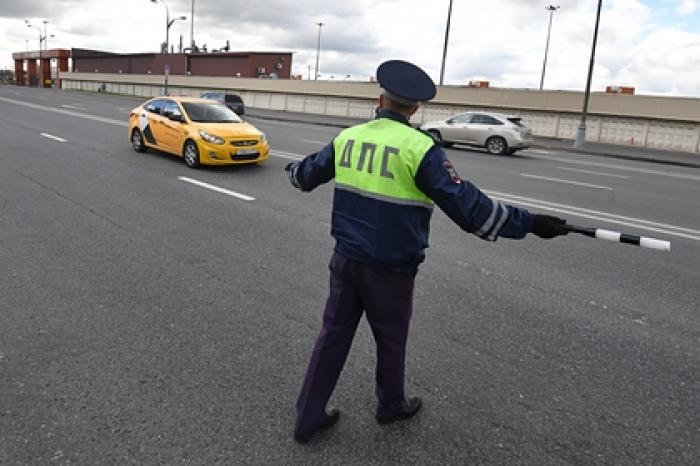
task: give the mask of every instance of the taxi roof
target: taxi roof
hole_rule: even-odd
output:
[[[160,95],[162,96],[157,96],[149,98],[148,100],[144,101],[144,103],[153,101],[154,100],[161,100],[168,99],[173,100],[179,102],[193,102],[206,103],[219,104],[219,102],[215,100],[198,97],[186,96],[176,96]]]
[[[155,98],[164,99],[171,99],[180,102],[212,102],[212,100],[199,97],[185,96],[161,96]]]

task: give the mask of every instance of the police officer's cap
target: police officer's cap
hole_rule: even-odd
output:
[[[400,60],[390,60],[381,64],[377,70],[377,79],[381,87],[388,93],[388,97],[400,104],[407,105],[414,105],[420,102],[428,101],[435,97],[436,93],[436,86],[430,77],[419,67],[411,63]]]

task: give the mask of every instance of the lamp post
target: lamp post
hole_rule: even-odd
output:
[[[551,29],[552,23],[553,13],[561,7],[559,5],[555,6],[550,4],[544,8],[549,11],[549,22],[545,50],[542,72],[541,77],[540,85],[539,89],[542,90],[543,86],[547,61],[548,51],[550,39]]]
[[[165,6],[166,10],[166,31],[165,50],[165,54],[169,53],[169,30],[173,23],[177,20],[187,20],[186,16],[180,16],[171,20],[170,17],[169,8],[165,0],[151,0],[152,3],[161,3]]]
[[[25,19],[25,23],[27,27],[31,27],[36,28],[39,34],[39,51],[41,54],[42,48],[42,44],[46,38],[44,34],[43,36],[41,28],[35,25],[31,24],[31,22],[27,19]]]
[[[177,20],[186,20],[187,18],[185,15],[174,18],[168,21],[166,31],[166,53],[170,53],[169,48],[169,30],[173,23]]]
[[[439,85],[443,85],[444,79],[444,74],[446,58],[448,42],[449,32],[451,19],[451,15],[453,2],[452,0],[449,1],[448,13],[445,31],[445,39],[444,43],[442,61],[441,68]]]
[[[191,0],[191,8],[190,29],[190,52],[194,52],[193,51],[195,45],[194,38],[194,16],[195,4],[195,0]]]
[[[321,30],[324,25],[324,23],[320,22],[319,23],[315,23],[319,26],[318,32],[317,49],[316,58],[315,79],[316,80],[318,79],[319,73],[319,60],[320,54],[321,34]]]
[[[48,20],[43,20],[44,30],[44,47],[47,52],[48,50],[48,39],[47,28]]]
[[[586,137],[586,120],[590,93],[590,89],[595,58],[595,52],[597,40],[600,16],[602,5],[602,0],[598,0],[596,19],[590,60],[586,87],[584,97],[584,101],[580,123],[575,137],[574,144],[574,148],[581,148],[585,145]]]

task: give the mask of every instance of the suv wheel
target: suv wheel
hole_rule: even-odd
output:
[[[505,154],[508,150],[507,141],[506,143],[505,139],[499,136],[495,136],[488,139],[485,146],[488,152],[495,155],[500,155]]]

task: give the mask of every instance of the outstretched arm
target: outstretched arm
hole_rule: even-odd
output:
[[[329,181],[334,178],[335,174],[334,155],[334,147],[332,142],[320,151],[310,155],[300,161],[287,164],[285,168],[288,174],[291,184],[302,191],[307,192],[313,190],[318,186]]]
[[[425,156],[416,174],[415,180],[418,187],[424,192],[457,224],[466,231],[488,241],[495,241],[500,237],[521,239],[531,232],[543,238],[551,238],[568,232],[563,226],[564,221],[554,217],[533,214],[524,209],[501,203],[489,197],[471,182],[461,179],[444,152],[439,146],[433,146]]]

